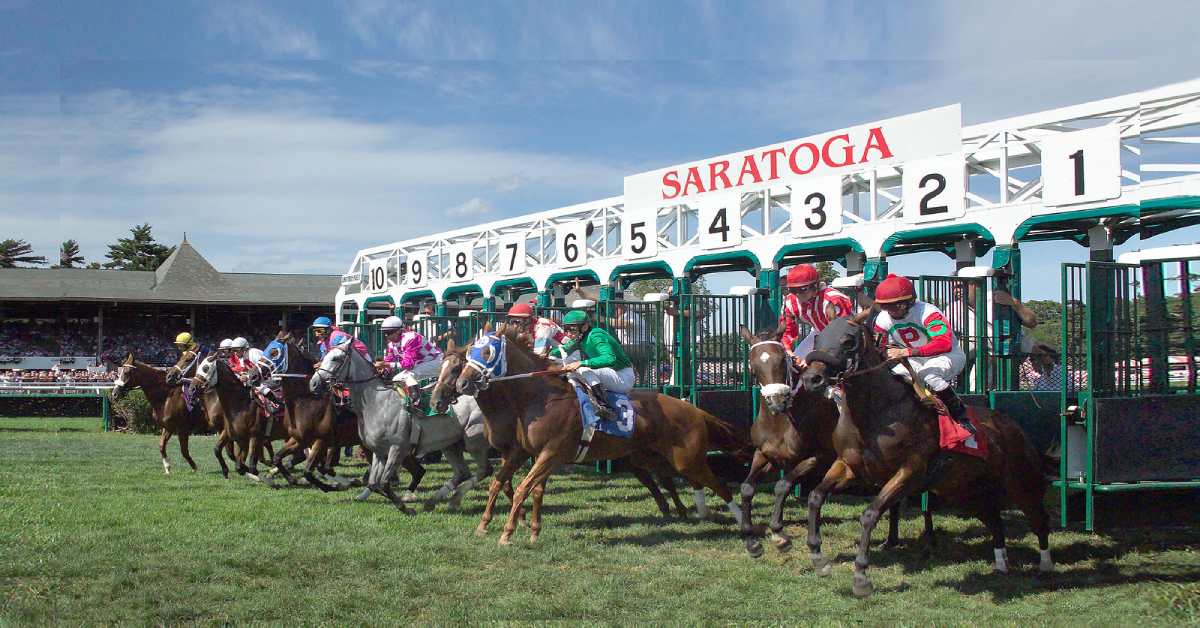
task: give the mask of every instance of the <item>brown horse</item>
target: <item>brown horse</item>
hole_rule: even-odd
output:
[[[270,449],[270,441],[286,437],[286,430],[280,421],[270,421],[253,397],[248,389],[231,369],[225,359],[209,355],[197,368],[192,384],[203,393],[209,411],[217,411],[222,415],[228,438],[237,446],[235,462],[238,473],[260,482],[257,466],[261,459],[264,446]],[[271,430],[267,433],[268,422]]]
[[[1043,501],[1047,484],[1042,472],[1044,461],[1015,423],[999,413],[983,408],[970,408],[987,442],[987,459],[940,452],[936,412],[920,402],[912,386],[895,377],[872,332],[874,307],[851,318],[842,318],[831,322],[816,341],[816,350],[808,357],[809,365],[801,377],[805,389],[821,392],[835,380],[842,384],[844,398],[842,417],[835,430],[833,442],[838,458],[809,497],[808,542],[817,573],[828,575],[831,563],[821,554],[820,511],[827,495],[858,477],[882,488],[860,518],[862,530],[854,563],[853,593],[859,597],[870,595],[874,588],[868,576],[870,535],[882,512],[909,494],[925,490],[961,506],[978,517],[992,533],[997,572],[1008,572],[1002,507],[1010,501],[1024,513],[1038,539],[1041,572],[1054,570],[1048,545],[1049,524]]]
[[[230,459],[235,459],[233,444],[225,427],[223,414],[216,396],[211,397],[202,394],[200,390],[193,386],[193,394],[197,397],[195,404],[202,408],[208,432],[218,433],[218,438],[213,450],[224,477],[228,478],[229,470],[223,453],[228,453]],[[164,375],[166,383],[173,386],[192,385],[191,379],[201,359],[198,352],[186,350],[181,353],[178,362],[166,370]]]
[[[197,467],[189,452],[189,436],[195,432],[203,432],[207,425],[204,409],[197,403],[189,410],[180,387],[168,385],[163,371],[135,360],[134,355],[130,352],[118,369],[115,385],[110,394],[113,402],[117,402],[131,390],[141,388],[149,402],[155,420],[162,430],[159,443],[160,455],[165,474],[169,474],[171,466],[166,453],[166,446],[172,434],[178,434],[181,455],[195,471]]]
[[[791,548],[792,539],[784,532],[783,512],[786,499],[801,478],[815,472],[825,473],[836,457],[833,445],[833,434],[839,418],[838,406],[824,395],[809,392],[798,386],[791,359],[782,342],[783,328],[754,335],[743,325],[738,331],[749,347],[749,368],[760,388],[761,397],[756,419],[751,429],[751,437],[755,450],[748,475],[741,486],[743,518],[742,531],[748,553],[755,558],[762,556],[762,546],[752,526],[752,503],[760,477],[776,469],[785,475],[775,483],[774,506],[769,525],[772,540],[779,551],[786,552]],[[887,547],[898,544],[899,504],[892,507]],[[926,514],[927,533],[933,528],[928,508]]]
[[[534,353],[513,334],[506,334],[502,328],[500,334],[489,337],[489,344],[480,350],[478,342],[472,351],[481,351],[482,361],[470,359],[455,383],[459,393],[475,395],[490,426],[513,430],[520,445],[535,460],[532,467],[515,491],[509,517],[499,540],[501,545],[509,544],[516,527],[523,502],[533,493],[530,542],[536,542],[540,532],[540,513],[545,480],[557,469],[569,463],[624,458],[636,452],[655,454],[669,463],[674,471],[685,478],[696,488],[707,487],[725,502],[740,523],[741,515],[729,489],[714,475],[706,460],[710,445],[722,444],[728,449],[737,436],[731,429],[711,415],[681,400],[649,391],[635,391],[630,397],[637,414],[632,438],[618,438],[597,431],[585,452],[581,453],[582,423],[577,399],[572,385],[558,377],[534,377],[510,380],[503,385],[489,386],[491,377],[519,375],[545,371],[550,368],[550,361]],[[483,367],[481,363],[501,366]]]

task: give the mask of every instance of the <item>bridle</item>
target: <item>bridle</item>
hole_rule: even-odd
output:
[[[507,338],[501,334],[500,336],[484,336],[474,343],[466,352],[464,368],[471,368],[480,375],[476,384],[476,393],[487,389],[493,381],[504,381],[507,370]],[[494,352],[490,357],[483,355],[484,349],[489,349]]]
[[[755,349],[761,346],[777,346],[784,352],[785,378],[785,383],[776,383],[764,384],[760,386],[760,394],[766,399],[779,395],[787,394],[787,402],[785,409],[791,407],[795,396],[802,384],[797,375],[795,363],[788,356],[786,347],[783,343],[775,340],[763,340],[750,345],[748,355],[753,353]]]
[[[372,376],[357,380],[348,380],[340,378],[340,374],[349,369],[350,361],[358,357],[364,359],[352,345],[352,341],[349,340],[337,346],[330,349],[330,351],[338,350],[347,358],[341,361],[335,369],[327,369],[322,366],[318,366],[315,372],[327,374],[329,378],[322,378],[329,384],[344,386],[366,383],[375,380],[382,380],[375,371],[373,365],[371,369]]]

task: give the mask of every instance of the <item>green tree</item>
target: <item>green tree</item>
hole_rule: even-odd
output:
[[[91,269],[102,269],[101,263],[97,262],[90,262],[86,267],[86,268]]]
[[[19,268],[18,264],[42,265],[47,263],[46,257],[33,255],[31,245],[23,239],[6,239],[0,242],[0,268]]]
[[[821,261],[823,262],[818,262],[814,265],[820,278],[820,281],[826,284],[831,284],[833,280],[841,276],[841,274],[835,267],[833,262],[829,261]]]
[[[61,244],[59,254],[60,258],[58,264],[53,267],[57,268],[73,268],[84,263],[84,258],[80,253],[79,243],[73,239],[68,239]]]
[[[640,300],[648,293],[668,293],[672,286],[672,280],[668,278],[659,278],[657,279],[639,280],[631,283],[625,292],[627,300]],[[711,293],[704,277],[701,277],[692,283],[692,294],[706,295]]]
[[[110,261],[104,264],[104,268],[113,269],[143,271],[153,271],[174,251],[174,247],[168,247],[156,242],[151,232],[151,224],[136,225],[130,229],[132,237],[128,238],[119,238],[116,244],[109,245],[109,252],[105,255]]]
[[[1061,343],[1061,329],[1062,305],[1059,301],[1045,300],[1032,300],[1023,302],[1025,306],[1034,312],[1038,325],[1032,330],[1023,330],[1022,333],[1031,335],[1035,342],[1045,344],[1058,349]]]

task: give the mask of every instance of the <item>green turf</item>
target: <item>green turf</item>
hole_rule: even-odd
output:
[[[1079,624],[1181,623],[1200,619],[1200,530],[1144,531],[1112,536],[1058,533],[1051,537],[1060,571],[1051,579],[1036,579],[1034,540],[1018,516],[1009,516],[1011,576],[992,575],[989,537],[977,522],[949,515],[938,516],[943,543],[929,563],[919,560],[919,513],[909,512],[901,529],[907,545],[896,551],[873,551],[876,594],[865,602],[850,596],[851,557],[863,500],[839,497],[826,507],[826,552],[838,558],[832,578],[813,575],[801,536],[791,554],[781,555],[768,544],[762,560],[748,559],[726,513],[715,522],[662,521],[642,488],[624,475],[611,479],[580,471],[553,476],[548,490],[542,539],[532,547],[521,529],[512,548],[497,547],[500,520],[485,539],[472,534],[482,503],[479,492],[468,499],[463,515],[440,511],[405,517],[378,498],[354,504],[349,493],[323,494],[307,488],[274,491],[241,479],[221,480],[211,455],[212,437],[192,439],[200,473],[186,470],[172,441],[173,475],[162,474],[154,437],[72,430],[96,421],[0,420],[0,624],[209,623],[368,624],[559,620],[592,623],[754,623]],[[445,465],[435,465],[423,487],[425,496],[446,476]],[[802,535],[801,510],[789,508],[789,531]],[[768,506],[765,495],[755,503],[760,522]]]

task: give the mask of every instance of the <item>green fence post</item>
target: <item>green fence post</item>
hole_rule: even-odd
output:
[[[101,395],[101,404],[103,428],[105,432],[111,431],[110,408],[110,401],[108,395]]]

